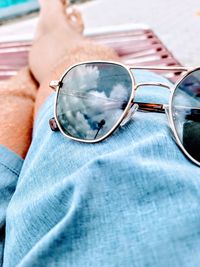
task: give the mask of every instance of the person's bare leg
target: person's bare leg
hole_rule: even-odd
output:
[[[0,144],[9,148],[24,158],[30,145],[32,137],[33,117],[34,106],[37,89],[38,85],[32,76],[28,68],[24,68],[14,77],[6,81],[0,82],[0,107],[1,105],[0,116],[1,125],[0,130]],[[49,32],[49,27],[52,27],[50,15],[50,13],[46,16],[40,15],[46,20],[45,24],[42,18],[39,23],[36,38],[40,37],[48,32]],[[76,28],[79,27],[80,32],[82,25],[81,19],[76,14],[72,13],[66,14],[63,9],[63,15],[66,19],[70,19],[72,28],[76,26]],[[79,20],[78,26],[71,18],[72,16],[77,17]],[[58,0],[55,6],[56,8],[59,4],[62,9],[64,4]],[[40,56],[42,54],[39,52]]]
[[[50,80],[60,78],[61,74],[71,65],[82,61],[95,60],[112,60],[119,61],[119,58],[112,49],[92,42],[84,37],[80,32],[80,28],[82,25],[81,15],[76,11],[77,22],[73,25],[67,20],[65,10],[67,4],[63,5],[63,1],[47,0],[40,0],[42,9],[39,23],[40,27],[38,30],[37,37],[30,53],[29,60],[30,67],[33,74],[40,84],[40,87],[37,96],[35,108],[35,116],[48,95],[53,91],[49,87]],[[50,22],[48,19],[49,15],[51,18]],[[41,33],[41,28],[43,32]]]
[[[0,82],[0,104],[1,108],[0,113],[0,120],[1,124],[0,131],[0,144],[5,146],[12,150],[24,158],[30,145],[32,135],[33,115],[34,106],[37,88],[36,84],[32,78],[28,68],[25,68],[19,72],[16,76],[7,81]]]
[[[65,68],[74,63],[85,60],[102,59],[119,60],[113,50],[90,42],[84,38],[80,33],[83,27],[83,25],[80,14],[77,12],[66,15],[65,11],[66,5],[62,2],[65,0],[41,0],[42,9],[36,37],[30,55],[30,67],[35,78],[40,84],[40,88],[37,95],[37,99],[35,107],[35,113],[37,113],[39,108],[51,91],[49,87],[49,82],[51,79],[58,78]],[[1,107],[0,116],[1,125],[4,125],[0,129],[0,144],[6,146],[24,158],[31,142],[33,119],[33,113],[35,97],[37,89],[36,84],[32,78],[28,69],[23,69],[18,75],[6,82],[0,84],[1,91],[0,94],[0,103]],[[78,20],[68,20],[74,17]]]

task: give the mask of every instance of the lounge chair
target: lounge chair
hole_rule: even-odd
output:
[[[143,66],[181,66],[180,62],[172,54],[158,37],[151,29],[144,25],[123,25],[120,27],[111,27],[94,29],[85,33],[88,37],[95,41],[109,46],[114,48],[124,63],[132,65]],[[0,80],[4,80],[16,74],[19,69],[27,64],[27,56],[31,45],[31,41],[19,41],[5,42],[0,43]],[[166,71],[162,73],[172,81],[176,81],[180,74],[180,72],[170,71],[166,73]]]

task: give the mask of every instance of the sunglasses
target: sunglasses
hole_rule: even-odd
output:
[[[59,130],[65,136],[74,140],[89,143],[96,143],[105,139],[113,133],[118,127],[127,124],[137,110],[142,111],[166,113],[170,127],[177,143],[183,152],[191,161],[200,166],[200,68],[168,67],[133,67],[114,62],[97,61],[95,62],[86,62],[74,65],[65,72],[59,81],[51,81],[50,87],[56,91],[55,112],[55,118],[49,119],[50,126],[53,131]],[[136,69],[141,69],[145,70],[186,72],[182,77],[175,85],[171,85],[163,83],[156,83],[148,82],[136,84],[132,70]],[[142,86],[155,86],[164,87],[170,90],[169,104],[145,103],[134,101],[135,91]]]

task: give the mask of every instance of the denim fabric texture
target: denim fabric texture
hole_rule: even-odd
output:
[[[16,186],[17,182],[23,163],[23,161],[20,156],[19,156],[12,151],[2,146],[0,146],[0,266],[2,265],[3,259],[3,255],[5,236],[5,227],[6,213],[7,207],[13,194],[15,191]]]
[[[44,267],[48,266],[71,267],[161,267],[199,267],[200,259],[200,169],[186,158],[174,142],[169,129],[166,114],[137,112],[130,123],[120,128],[109,139],[97,144],[86,144],[73,141],[66,138],[59,132],[52,132],[49,127],[48,121],[53,115],[53,108],[56,94],[52,94],[44,104],[37,118],[34,128],[33,140],[27,156],[22,167],[22,161],[17,155],[2,147],[0,151],[0,167],[1,173],[0,186],[1,190],[0,195],[1,250],[3,250],[3,230],[6,215],[6,234],[2,266],[7,267],[26,267],[35,266]],[[164,103],[168,103],[169,91],[163,88],[146,87],[139,89],[136,95],[136,101]],[[143,71],[136,71],[137,82],[148,81],[168,81],[158,75]]]

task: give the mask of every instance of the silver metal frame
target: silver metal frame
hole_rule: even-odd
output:
[[[171,92],[169,100],[169,115],[168,117],[169,121],[169,125],[174,135],[176,142],[186,156],[193,162],[197,165],[200,166],[200,162],[199,162],[192,157],[186,150],[181,142],[181,141],[177,133],[177,131],[175,127],[175,124],[173,118],[172,105],[174,93],[176,89],[182,81],[185,78],[191,73],[197,70],[200,70],[200,67],[195,67],[197,68],[190,69],[175,85],[172,91]],[[167,114],[167,111],[166,112]]]
[[[58,127],[61,133],[65,136],[73,140],[86,143],[96,143],[102,141],[111,135],[118,127],[127,116],[133,104],[137,103],[139,106],[139,110],[153,112],[157,112],[166,113],[169,122],[169,126],[173,133],[176,142],[185,155],[194,163],[200,167],[200,163],[196,160],[187,152],[183,146],[179,137],[176,130],[173,118],[172,109],[172,104],[174,93],[177,87],[184,78],[194,71],[200,70],[200,67],[193,68],[189,67],[190,68],[184,67],[162,67],[146,66],[146,67],[126,65],[117,62],[111,61],[100,61],[88,61],[79,63],[72,66],[65,71],[60,80],[56,81],[50,81],[50,87],[56,91],[56,98],[54,108],[55,119]],[[58,97],[58,94],[61,87],[62,81],[68,72],[75,67],[85,64],[90,64],[101,63],[106,63],[113,64],[124,67],[127,71],[131,78],[132,84],[132,90],[130,98],[126,108],[123,113],[119,119],[110,131],[105,135],[100,138],[93,140],[89,140],[79,139],[71,136],[67,134],[63,131],[61,126],[57,118],[56,106]],[[131,71],[135,69],[146,70],[166,71],[183,72],[187,72],[171,87],[167,84],[155,82],[156,83],[148,82],[136,84],[134,77]],[[148,103],[134,102],[135,93],[137,89],[142,86],[158,86],[166,88],[170,90],[169,105],[158,104],[154,103]]]

